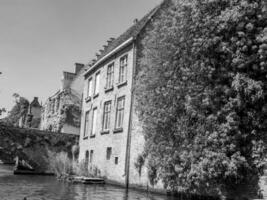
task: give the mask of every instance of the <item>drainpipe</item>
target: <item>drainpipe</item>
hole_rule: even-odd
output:
[[[128,129],[127,138],[126,151],[125,166],[125,170],[126,178],[125,180],[126,188],[129,188],[129,180],[130,166],[130,162],[131,144],[131,137],[132,125],[132,121],[134,98],[134,85],[136,65],[137,61],[136,51],[136,46],[135,42],[137,41],[133,41],[133,68],[132,77],[131,94],[130,111],[129,118]]]

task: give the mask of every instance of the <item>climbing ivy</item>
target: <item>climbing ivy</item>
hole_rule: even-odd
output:
[[[148,155],[151,180],[161,179],[166,187],[173,191],[187,191],[199,193],[214,193],[220,195],[226,195],[228,190],[237,188],[242,184],[249,183],[252,177],[258,177],[262,172],[264,161],[264,149],[265,134],[267,130],[267,12],[267,2],[263,0],[195,0],[186,1],[180,0],[166,1],[167,9],[161,11],[161,17],[153,22],[153,28],[143,42],[143,55],[136,82],[137,109],[144,128],[146,143],[146,154]]]
[[[60,113],[60,118],[59,127],[64,127],[62,126],[66,123],[75,127],[79,128],[80,126],[80,122],[81,110],[80,106],[72,104],[67,104],[63,106]]]

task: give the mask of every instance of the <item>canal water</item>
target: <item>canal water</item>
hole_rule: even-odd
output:
[[[123,188],[106,185],[92,185],[74,184],[61,182],[56,180],[55,177],[33,176],[25,176],[13,175],[12,166],[2,165],[0,163],[0,200],[22,200],[26,197],[29,200],[170,200],[168,199],[174,200],[173,198],[154,194],[149,194],[134,190],[129,190],[127,191]]]

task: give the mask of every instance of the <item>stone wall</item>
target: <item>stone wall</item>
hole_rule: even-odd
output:
[[[85,71],[86,67],[82,64],[76,63],[76,68],[75,73],[63,72],[62,85],[58,92],[50,97],[46,102],[43,109],[42,115],[41,126],[41,130],[49,130],[55,132],[62,132],[79,135],[80,130],[81,106],[82,102],[84,79],[83,75]],[[73,110],[66,115],[64,112],[68,106],[75,106],[75,110]],[[78,112],[75,111],[78,109]]]
[[[79,134],[80,128],[80,120],[81,102],[81,98],[75,94],[74,95],[74,91],[70,90],[65,90],[67,91],[57,93],[56,95],[47,100],[44,106],[41,123],[41,130],[47,130],[55,132],[61,132],[80,135]],[[76,109],[69,112],[66,110],[71,106]]]
[[[142,124],[138,117],[136,106],[137,102],[135,96],[134,96],[132,116],[131,144],[130,159],[130,168],[129,173],[130,171],[129,183],[130,187],[141,188],[148,191],[153,191],[162,193],[166,193],[166,192],[161,181],[157,182],[157,184],[152,185],[149,180],[148,175],[147,160],[144,160],[144,164],[142,166],[138,166],[138,161],[139,157],[143,155],[144,151],[145,140],[142,127]],[[144,45],[145,37],[148,35],[153,27],[153,23],[156,23],[158,18],[160,18],[162,13],[167,8],[165,5],[161,5],[161,8],[154,15],[152,20],[147,23],[144,29],[140,33],[136,42],[137,53],[136,54],[136,62],[135,77],[137,76],[141,66],[143,59],[148,59],[145,58]],[[135,84],[133,88],[137,87]]]
[[[125,173],[126,150],[127,138],[130,114],[132,80],[133,60],[133,46],[130,45],[109,59],[87,77],[84,90],[84,94],[87,94],[87,84],[88,78],[93,78],[94,83],[95,74],[100,72],[100,87],[98,96],[92,97],[90,101],[86,99],[86,95],[84,98],[82,116],[82,122],[80,136],[80,160],[85,159],[86,151],[94,151],[94,154],[92,162],[89,167],[92,166],[98,168],[101,175],[107,178],[109,182],[125,185],[126,171]],[[97,108],[98,118],[97,116],[96,134],[94,137],[90,137],[90,133],[84,134],[85,114],[87,112],[92,112],[93,108]],[[125,103],[123,127],[120,131],[115,131],[115,123],[117,99],[123,96],[125,97]],[[128,55],[127,80],[123,85],[118,85],[119,69],[119,64],[120,58],[126,54]],[[102,124],[104,104],[107,101],[111,101],[111,108],[110,129],[107,133],[102,133]],[[105,90],[107,71],[107,66],[114,61],[114,82],[113,89],[109,91]],[[112,151],[110,159],[106,159],[107,149],[108,147],[112,147]],[[114,163],[117,158],[118,164]]]
[[[0,160],[3,159],[10,158],[11,161],[17,156],[29,162],[36,170],[40,172],[44,172],[49,171],[49,164],[47,158],[48,154],[48,150],[52,152],[62,152],[60,151],[68,152],[71,157],[71,149],[73,145],[75,145],[78,140],[78,135],[52,133],[33,129],[25,129],[13,127],[9,127],[2,124],[0,124]]]

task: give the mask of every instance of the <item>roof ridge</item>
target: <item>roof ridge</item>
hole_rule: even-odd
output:
[[[152,9],[139,20],[133,25],[131,26],[125,31],[117,37],[109,44],[107,46],[103,52],[98,56],[94,63],[96,63],[113,50],[131,37],[136,38],[139,34],[144,28],[150,20],[157,12],[162,6],[166,0],[163,0],[161,3]]]

